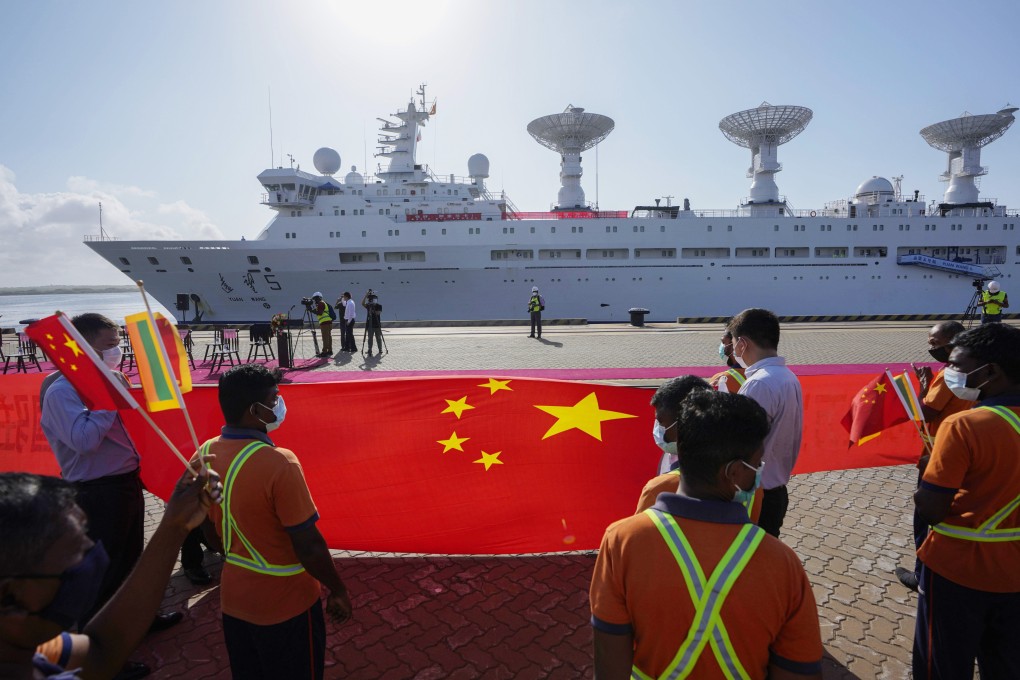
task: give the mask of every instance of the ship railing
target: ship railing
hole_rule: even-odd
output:
[[[574,219],[624,219],[630,217],[627,211],[579,211],[561,211],[531,212],[509,211],[503,215],[503,220],[551,220]]]
[[[83,238],[83,242],[94,242],[115,241],[119,238],[103,234],[86,234]]]

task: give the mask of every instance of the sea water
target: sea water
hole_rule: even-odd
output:
[[[133,291],[104,293],[24,295],[0,295],[0,328],[21,330],[25,325],[24,321],[39,319],[53,314],[59,310],[70,317],[87,312],[96,312],[108,317],[119,325],[123,325],[125,316],[145,311],[145,306],[140,293]],[[150,297],[149,302],[153,312],[159,312],[168,318],[179,320],[175,315]]]

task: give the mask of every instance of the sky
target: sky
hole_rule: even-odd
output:
[[[694,209],[733,209],[749,193],[750,152],[727,141],[718,128],[720,118],[763,103],[806,105],[815,116],[804,132],[778,150],[780,191],[796,209],[812,209],[850,196],[870,176],[904,176],[902,191],[940,200],[946,155],[928,146],[917,132],[923,127],[964,113],[993,113],[1009,103],[1020,105],[1019,4],[1012,0],[964,3],[943,1],[755,2],[492,0],[367,1],[337,0],[244,0],[88,3],[38,0],[5,5],[0,41],[0,286],[127,284],[126,278],[81,243],[99,230],[99,202],[105,231],[121,239],[252,239],[272,217],[255,176],[267,167],[294,162],[311,172],[314,150],[327,145],[340,153],[343,168],[373,169],[377,119],[404,107],[422,82],[438,113],[425,127],[418,159],[439,175],[467,175],[467,157],[482,152],[490,159],[489,190],[504,190],[521,211],[547,211],[557,198],[559,157],[527,135],[529,121],[573,105],[614,118],[615,130],[583,159],[585,194],[603,210],[628,210],[671,195],[674,204],[688,197]],[[1020,125],[983,150],[982,197],[1020,209]]]

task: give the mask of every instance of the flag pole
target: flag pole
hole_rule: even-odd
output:
[[[143,280],[137,280],[136,283],[144,302],[148,318],[163,362],[173,375],[173,368],[170,364],[169,358],[145,292]],[[200,448],[199,442],[176,376],[170,381],[187,425],[196,451]],[[205,463],[202,459],[202,468],[205,469]]]

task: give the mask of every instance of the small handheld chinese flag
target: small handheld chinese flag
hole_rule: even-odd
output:
[[[889,377],[884,372],[868,382],[854,398],[841,423],[849,433],[850,443],[860,446],[877,436],[885,429],[909,420],[906,412],[897,395]]]
[[[28,326],[24,331],[40,347],[76,390],[86,405],[93,410],[121,410],[138,408],[137,402],[122,383],[102,361],[97,353],[86,341],[63,313],[58,313],[40,320]]]

